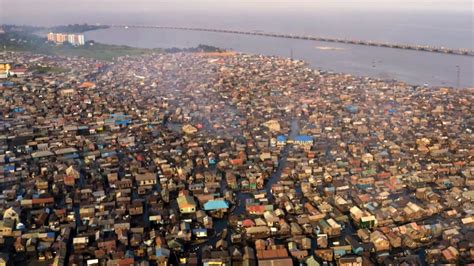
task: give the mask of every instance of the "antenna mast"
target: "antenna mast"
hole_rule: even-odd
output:
[[[457,79],[456,84],[457,88],[460,88],[460,70],[461,70],[459,65],[456,65],[457,73]]]

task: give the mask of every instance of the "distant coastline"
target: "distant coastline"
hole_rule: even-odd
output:
[[[125,56],[138,56],[159,53],[177,53],[181,52],[200,53],[223,53],[227,50],[212,46],[200,44],[195,47],[183,48],[143,48],[124,45],[105,44],[89,40],[83,45],[76,46],[66,43],[60,45],[52,42],[48,42],[44,36],[51,30],[57,30],[63,32],[77,32],[81,33],[101,29],[105,29],[108,27],[100,26],[93,26],[86,24],[73,24],[75,25],[60,26],[49,28],[26,26],[4,25],[0,25],[1,32],[0,35],[0,46],[9,51],[24,51],[42,54],[62,56],[76,56],[96,59],[101,60],[110,61],[118,57]]]

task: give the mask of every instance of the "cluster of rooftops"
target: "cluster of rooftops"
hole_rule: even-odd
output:
[[[16,265],[40,261],[56,265],[279,265],[298,263],[305,265],[369,265],[373,264],[412,265],[439,263],[464,264],[474,259],[474,179],[472,119],[473,89],[430,88],[314,70],[297,60],[225,52],[221,53],[177,53],[118,58],[113,62],[9,52],[7,60],[28,67],[24,74],[0,80],[0,248],[0,262]],[[32,72],[38,65],[65,71],[40,73]]]

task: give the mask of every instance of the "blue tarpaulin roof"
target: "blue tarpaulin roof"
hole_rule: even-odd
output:
[[[2,87],[11,87],[15,85],[13,82],[7,81],[6,82],[0,83]]]
[[[300,142],[311,142],[313,141],[313,137],[306,135],[300,135],[295,137],[295,141]]]
[[[280,142],[285,142],[287,140],[286,136],[282,135],[278,135],[280,136],[277,136],[277,141]]]
[[[204,204],[204,208],[207,212],[207,210],[212,210],[225,209],[229,208],[229,204],[224,200],[212,200],[210,201],[209,201]]]

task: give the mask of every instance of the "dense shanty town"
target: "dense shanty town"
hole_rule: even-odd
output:
[[[232,53],[177,53],[118,58],[112,62],[11,52],[0,65],[0,71],[9,72],[0,82],[0,265],[374,265],[395,265],[466,264],[474,262],[474,176],[473,115],[474,91],[470,89],[431,88],[314,70],[299,60]]]

